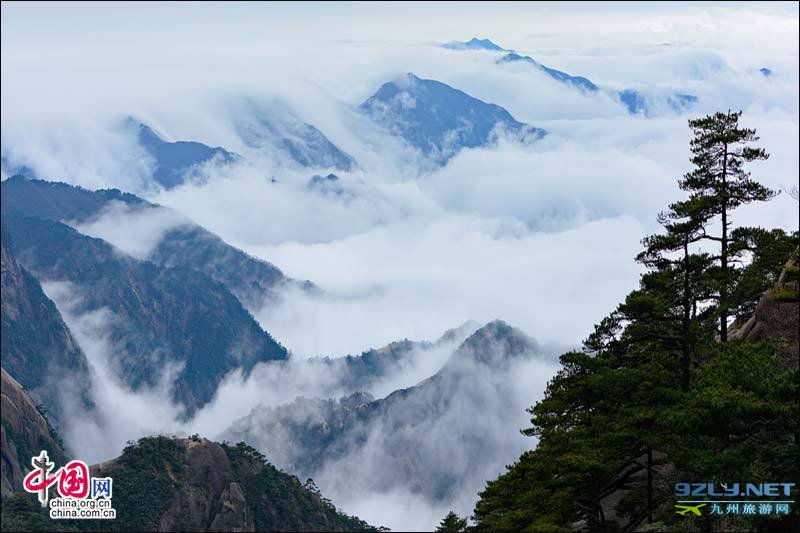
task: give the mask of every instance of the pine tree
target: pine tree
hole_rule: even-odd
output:
[[[688,121],[694,135],[690,145],[693,156],[690,160],[695,167],[679,183],[681,189],[689,193],[690,198],[672,205],[671,210],[675,217],[691,220],[704,226],[700,238],[719,242],[720,252],[714,258],[718,263],[718,292],[719,336],[722,343],[727,341],[728,319],[730,302],[729,296],[733,279],[731,274],[732,260],[736,259],[732,249],[736,247],[731,230],[731,212],[742,205],[757,201],[767,201],[776,193],[750,178],[750,173],[744,170],[745,163],[769,158],[769,154],[764,149],[750,146],[759,139],[754,129],[740,128],[739,122],[742,112],[727,112]],[[720,235],[711,235],[705,232],[706,225],[718,218],[720,223]]]
[[[467,520],[458,516],[454,511],[450,511],[443,519],[435,531],[438,533],[456,533],[463,532],[466,528],[467,524]]]
[[[561,369],[549,382],[543,399],[530,409],[531,425],[521,433],[538,438],[538,443],[481,492],[472,517],[474,531],[546,531],[583,529],[602,531],[642,529],[652,531],[693,526],[671,510],[671,479],[740,479],[759,478],[794,479],[800,459],[797,426],[797,370],[786,370],[779,354],[780,342],[727,341],[727,315],[748,316],[784,268],[787,256],[798,245],[798,233],[732,226],[729,214],[739,205],[772,198],[773,192],[751,180],[742,167],[745,162],[768,157],[764,151],[747,145],[757,140],[754,131],[738,129],[739,113],[717,114],[690,123],[696,135],[692,145],[694,169],[680,183],[690,198],[674,204],[658,218],[665,232],[645,238],[637,260],[648,268],[636,289],[594,329],[581,350],[561,355]],[[766,526],[764,519],[748,517],[736,522],[703,516],[699,525],[708,530],[731,525],[743,530]],[[701,241],[719,243],[720,251],[703,252]],[[748,265],[732,268],[746,253]],[[720,222],[720,233],[712,236],[708,232]]]
[[[750,258],[748,264],[736,272],[735,281],[730,297],[731,303],[730,312],[739,320],[747,320],[755,310],[756,305],[765,291],[773,286],[785,266],[786,260],[800,243],[800,233],[796,232],[789,234],[780,229],[767,230],[756,227],[744,227],[733,230],[734,251],[738,254],[746,251]]]
[[[690,252],[690,246],[704,236],[703,221],[690,217],[681,217],[673,211],[659,213],[658,220],[667,233],[648,236],[641,241],[645,248],[635,259],[650,269],[653,280],[649,284],[646,276],[643,280],[643,289],[649,288],[649,299],[658,298],[662,305],[643,309],[651,316],[650,323],[679,325],[679,329],[664,340],[671,340],[679,349],[681,387],[684,392],[689,390],[692,361],[700,333],[697,326],[698,306],[709,298],[709,289],[705,273],[711,262],[708,254]],[[642,305],[638,310],[641,319]],[[628,306],[631,311],[637,310]]]

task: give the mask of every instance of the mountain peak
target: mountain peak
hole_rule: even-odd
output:
[[[297,477],[276,469],[259,451],[243,443],[235,445],[214,442],[195,435],[187,438],[145,437],[125,448],[119,457],[91,467],[94,474],[114,476],[115,502],[120,501],[117,522],[123,524],[123,529],[137,529],[146,520],[154,526],[158,524],[168,530],[180,528],[197,531],[266,531],[280,529],[303,531],[359,531],[376,529],[357,518],[348,516],[324,500],[320,494],[303,485]],[[143,494],[136,492],[137,475],[140,471],[147,464],[148,486],[159,489]],[[146,500],[148,512],[144,514],[128,511],[140,508]]]
[[[442,47],[444,48],[456,50],[479,50],[502,51],[506,50],[487,38],[481,39],[474,37],[468,41],[464,42],[455,41],[443,44]]]
[[[450,342],[459,338],[465,338],[476,331],[482,326],[476,320],[466,320],[464,323],[457,327],[449,329],[443,333],[443,335],[435,342],[442,343]]]
[[[508,53],[499,59],[498,58],[497,63],[502,63],[516,61],[523,61],[533,63],[538,65],[538,63],[529,56],[523,56],[513,51]]]
[[[36,179],[34,178],[30,178],[25,175],[21,173],[15,173],[15,174],[11,176],[6,180],[4,180],[8,183],[14,183],[16,184],[18,182],[27,181],[31,179]]]
[[[496,139],[499,130],[515,136],[522,141],[535,140],[544,135],[544,131],[519,122],[505,109],[497,105],[484,102],[442,82],[418,77],[412,73],[407,73],[399,79],[383,84],[376,93],[359,107],[376,122],[385,127],[393,134],[399,136],[429,159],[443,165],[463,148],[471,148],[488,145]]]
[[[453,356],[454,361],[467,359],[493,367],[506,364],[512,359],[527,356],[539,351],[539,346],[537,342],[518,329],[514,328],[504,321],[496,319],[481,327],[465,340]]]
[[[306,186],[306,190],[310,192],[315,192],[323,195],[348,201],[353,200],[356,196],[353,192],[348,190],[342,183],[339,177],[336,174],[330,173],[325,176],[315,175],[311,177]]]
[[[139,144],[154,161],[153,176],[154,180],[167,189],[183,184],[189,174],[203,164],[214,160],[223,164],[231,163],[237,159],[236,155],[220,147],[212,147],[196,141],[178,141],[172,142],[164,140],[154,129],[130,116],[125,119],[125,127],[130,130],[134,130]]]
[[[499,51],[504,49],[487,38],[481,39],[474,37],[467,42],[467,45],[471,47],[495,50]]]

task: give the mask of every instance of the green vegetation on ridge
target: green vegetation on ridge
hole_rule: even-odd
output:
[[[113,505],[117,512],[116,520],[51,520],[32,494],[18,493],[3,501],[2,531],[188,531],[233,529],[263,531],[377,531],[374,527],[355,517],[341,513],[309,483],[302,485],[297,478],[277,469],[258,451],[242,442],[236,445],[217,444],[195,436],[182,440],[160,436],[143,438],[127,446],[119,458],[93,468],[93,475],[113,477]],[[241,486],[245,501],[239,502],[234,498],[226,499],[226,487]],[[241,521],[226,522],[218,519],[237,504]]]

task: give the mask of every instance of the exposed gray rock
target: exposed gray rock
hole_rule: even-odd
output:
[[[2,433],[0,437],[0,447],[2,451],[1,482],[3,499],[22,489],[23,476],[31,470],[30,460],[42,450],[47,450],[51,460],[61,467],[65,461],[65,454],[51,427],[39,411],[27,391],[3,368],[0,372],[3,376],[0,388],[0,411],[2,415]]]

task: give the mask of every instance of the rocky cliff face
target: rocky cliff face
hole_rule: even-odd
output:
[[[2,499],[6,498],[14,492],[22,490],[23,477],[31,470],[30,460],[42,450],[47,450],[50,458],[60,464],[64,463],[65,455],[59,440],[46,419],[39,411],[27,391],[3,368],[0,372],[2,376],[0,391],[2,430],[0,437],[0,447],[2,460],[1,471],[1,481]]]
[[[12,241],[3,225],[2,232],[2,342],[1,347],[3,368],[10,372],[39,401],[45,403],[55,417],[59,418],[57,395],[60,381],[70,382],[74,385],[87,384],[88,365],[84,355],[73,338],[55,305],[44,293],[39,283],[17,260],[12,249]]]
[[[734,325],[729,333],[729,339],[757,340],[763,338],[775,339],[782,344],[781,349],[782,360],[787,368],[798,368],[800,364],[800,309],[798,266],[798,251],[796,250],[785,266],[774,287],[762,296],[754,312],[746,321]]]

